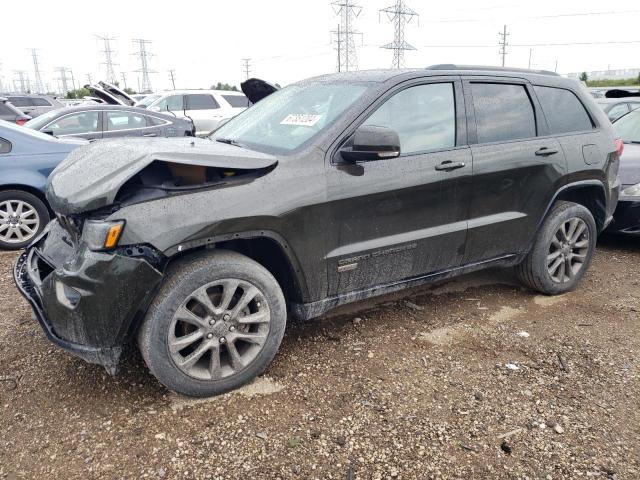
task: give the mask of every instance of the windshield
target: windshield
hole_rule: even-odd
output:
[[[162,95],[153,94],[155,95],[148,95],[141,100],[134,105],[136,106],[140,106],[147,107],[161,96]]]
[[[617,136],[621,137],[625,143],[640,143],[640,110],[635,110],[619,118],[613,125]]]
[[[326,128],[343,112],[357,100],[367,88],[367,84],[339,83],[313,83],[304,85],[291,85],[268,96],[212,133],[211,138],[215,140],[222,139],[235,142],[241,145],[260,150],[289,152],[297,148]]]
[[[42,128],[59,115],[60,109],[55,109],[57,110],[52,110],[41,115],[25,123],[23,126],[34,130],[39,130]]]

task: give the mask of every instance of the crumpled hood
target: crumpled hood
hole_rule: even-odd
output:
[[[619,176],[621,183],[625,186],[634,185],[640,183],[640,145],[628,143],[624,145],[624,150],[620,162]]]
[[[98,141],[74,150],[50,175],[46,190],[47,199],[55,212],[66,215],[95,210],[113,203],[116,195],[124,183],[152,162],[158,161],[234,169],[258,169],[267,168],[277,163],[276,157],[239,147],[205,139],[190,137],[175,138],[119,139]]]

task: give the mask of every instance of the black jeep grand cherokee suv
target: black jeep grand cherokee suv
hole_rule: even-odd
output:
[[[15,279],[50,340],[71,352],[115,372],[123,345],[135,337],[150,371],[167,387],[188,395],[206,396],[234,389],[260,373],[274,357],[282,338],[288,313],[303,320],[315,317],[338,305],[491,266],[515,266],[526,286],[548,295],[573,289],[589,267],[598,235],[609,223],[618,198],[618,162],[621,145],[615,141],[609,120],[578,83],[547,72],[442,65],[424,69],[362,72],[330,75],[301,82],[272,93],[204,139],[135,139],[98,142],[74,151],[53,173],[46,196],[58,216],[16,262]],[[269,89],[256,80],[243,84],[250,99],[258,100]]]

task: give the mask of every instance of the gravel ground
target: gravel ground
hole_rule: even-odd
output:
[[[313,323],[290,324],[278,357],[261,379],[236,392],[202,402],[170,394],[149,375],[135,352],[127,359],[119,376],[110,378],[101,368],[83,363],[49,344],[13,285],[10,270],[15,254],[0,254],[0,479],[210,479],[326,478],[331,479],[431,478],[494,479],[640,478],[640,241],[608,239],[599,248],[592,269],[576,291],[560,297],[541,297],[519,288],[505,272],[488,272],[350,307]]]

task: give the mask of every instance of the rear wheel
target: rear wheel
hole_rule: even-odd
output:
[[[556,203],[545,220],[537,236],[532,249],[521,264],[517,268],[518,275],[523,283],[533,289],[546,294],[560,294],[574,289],[590,265],[596,245],[597,230],[594,218],[588,209],[581,205],[570,202],[562,201]]]
[[[168,388],[189,396],[207,396],[219,394],[239,387],[261,373],[272,360],[282,339],[286,323],[286,307],[282,292],[275,278],[257,262],[234,252],[219,251],[208,255],[191,258],[174,267],[150,308],[138,335],[140,350],[151,372]]]
[[[0,248],[12,250],[24,248],[42,231],[50,219],[47,207],[39,198],[32,194],[21,190],[0,191]]]

